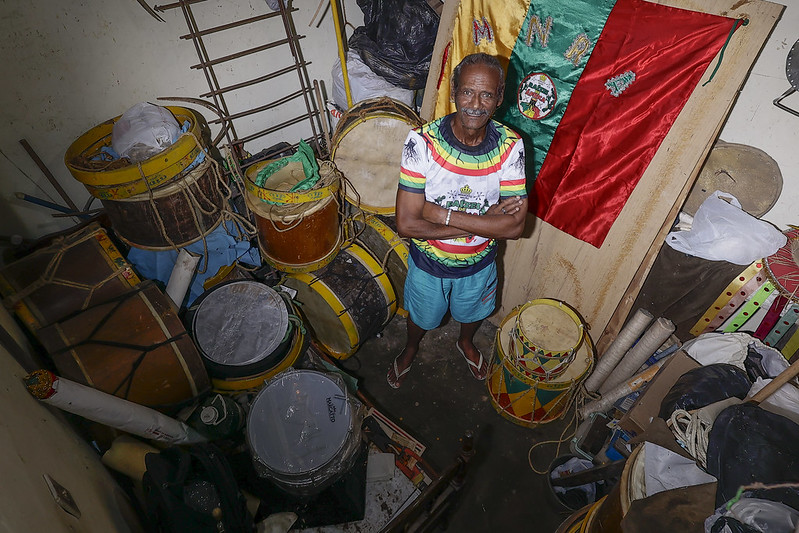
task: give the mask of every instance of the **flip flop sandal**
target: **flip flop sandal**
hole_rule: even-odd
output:
[[[473,377],[479,381],[484,381],[487,377],[487,368],[486,371],[486,375],[479,377],[480,370],[484,365],[486,363],[480,350],[477,349],[479,356],[479,363],[475,363],[469,359],[464,351],[456,341],[456,347],[460,354],[462,355],[469,365],[469,369]]]
[[[410,365],[401,372],[399,372],[397,365],[397,359],[400,357],[398,356],[393,360],[392,365],[387,373],[386,378],[387,382],[391,388],[396,389],[400,388],[401,385],[399,381],[404,376],[410,371],[412,365]],[[396,379],[392,381],[390,377],[392,369],[394,373],[395,378]]]

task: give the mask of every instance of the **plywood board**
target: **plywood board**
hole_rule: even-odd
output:
[[[576,308],[588,323],[595,340],[607,329],[604,339],[600,339],[600,350],[619,330],[662,243],[669,226],[683,203],[751,68],[782,12],[783,6],[771,2],[738,0],[663,0],[656,3],[735,18],[748,18],[749,24],[738,29],[724,52],[723,60],[712,82],[702,87],[718,60],[713,61],[679,116],[610,231],[602,247],[598,249],[571,236],[532,216],[528,216],[528,226],[523,239],[507,242],[500,260],[502,287],[500,306],[492,319],[498,322],[515,307],[531,299],[546,297],[564,301]],[[445,6],[422,107],[422,118],[431,119],[442,54],[452,32],[458,1],[448,0]]]

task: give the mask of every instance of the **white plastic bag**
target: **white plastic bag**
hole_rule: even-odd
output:
[[[732,194],[716,191],[701,204],[694,217],[691,230],[668,233],[665,243],[678,251],[708,260],[722,260],[741,265],[748,265],[756,260],[773,254],[787,242],[787,237],[772,225],[750,215],[741,209],[741,204]],[[730,198],[730,203],[721,198]]]
[[[145,102],[136,104],[126,111],[114,124],[112,132],[112,147],[120,157],[127,157],[134,163],[146,160],[167,148],[177,139],[181,132],[181,128],[177,121],[170,111],[163,107]]]
[[[784,385],[774,393],[760,403],[760,407],[773,413],[786,417],[799,424],[799,389],[790,382]],[[773,380],[769,379],[757,378],[749,392],[747,397],[751,397],[764,388],[764,387]]]
[[[399,101],[412,107],[414,96],[414,91],[398,87],[373,72],[361,59],[357,52],[350,50],[346,57],[348,77],[353,105],[364,100],[385,96]],[[333,89],[332,94],[334,103],[342,110],[347,110],[347,101],[340,61],[336,60],[331,71],[333,82]]]

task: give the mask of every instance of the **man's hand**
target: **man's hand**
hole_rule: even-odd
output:
[[[483,215],[515,215],[522,207],[523,202],[521,197],[517,196],[500,200],[500,202],[492,205]]]

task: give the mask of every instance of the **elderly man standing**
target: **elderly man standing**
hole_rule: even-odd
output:
[[[462,325],[455,348],[466,360],[472,376],[480,381],[486,378],[488,362],[472,341],[482,321],[494,311],[497,286],[496,263],[497,239],[518,239],[523,232],[527,210],[524,147],[518,134],[490,118],[503,100],[504,72],[496,58],[481,53],[466,56],[454,70],[451,89],[457,111],[411,131],[404,146],[396,205],[396,218],[399,235],[412,238],[408,271],[404,292],[405,304],[408,311],[406,346],[393,362],[386,375],[389,385],[398,389],[409,371],[426,331],[437,328],[447,311]]]

